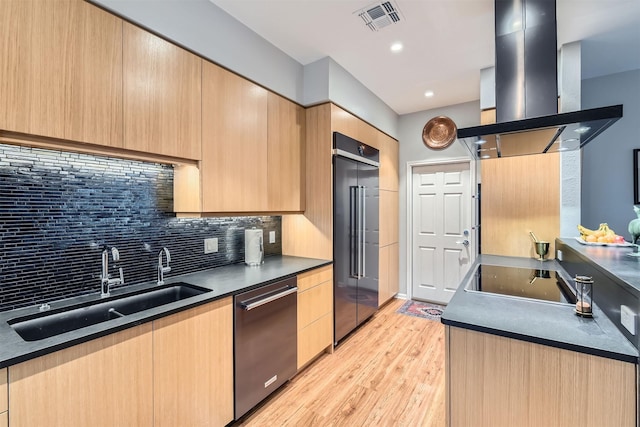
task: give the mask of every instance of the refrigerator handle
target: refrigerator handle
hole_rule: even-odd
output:
[[[366,263],[365,248],[365,242],[366,220],[366,187],[361,185],[361,242],[360,240],[361,265],[360,278],[365,276]]]
[[[359,225],[359,221],[358,217],[359,213],[358,208],[358,186],[350,186],[350,212],[349,210],[350,219],[349,235],[350,247],[349,255],[350,261],[350,269],[349,273],[351,277],[358,278],[359,272],[358,230]]]

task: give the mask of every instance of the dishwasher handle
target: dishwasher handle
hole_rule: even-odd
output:
[[[297,287],[293,287],[285,290],[258,300],[254,302],[249,303],[245,302],[240,302],[240,306],[245,310],[248,311],[269,303],[278,299],[282,298],[291,294],[297,292],[298,288]]]

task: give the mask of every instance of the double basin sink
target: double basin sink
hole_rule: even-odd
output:
[[[26,341],[36,341],[58,335],[67,332],[98,324],[130,315],[203,294],[212,290],[189,284],[180,282],[156,287],[136,292],[104,298],[75,305],[11,319],[7,323]]]

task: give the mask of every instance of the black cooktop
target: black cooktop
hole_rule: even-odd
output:
[[[474,275],[467,285],[466,290],[491,293],[502,295],[555,302],[574,304],[576,300],[574,294],[557,272],[552,270],[486,265],[480,264]]]

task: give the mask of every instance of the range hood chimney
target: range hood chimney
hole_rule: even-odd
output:
[[[494,124],[458,129],[457,136],[475,158],[482,159],[575,150],[579,150],[622,116],[622,105],[612,106],[558,114],[556,4],[555,0],[495,0],[495,36],[496,120]]]

